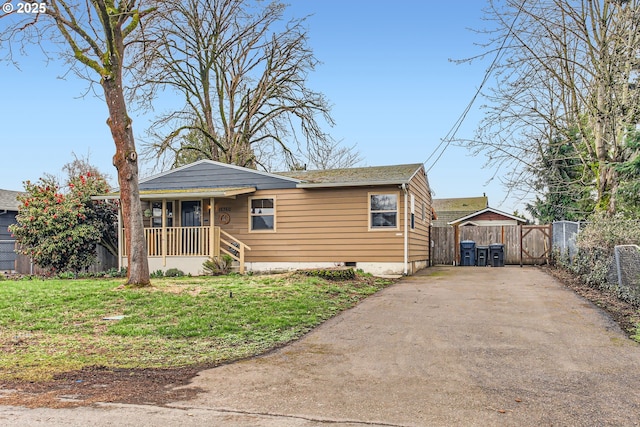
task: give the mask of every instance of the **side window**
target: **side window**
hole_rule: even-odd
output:
[[[411,212],[410,221],[410,226],[411,230],[415,230],[415,195],[411,193],[410,198],[410,214]]]
[[[275,198],[251,198],[249,207],[250,211],[249,218],[250,216],[250,231],[275,231]]]
[[[370,222],[370,229],[398,229],[398,193],[380,194],[376,194],[370,193],[369,198]]]
[[[163,219],[162,213],[162,209],[163,203],[160,201],[155,201],[151,203],[151,223],[152,227],[163,227],[162,219]],[[166,202],[166,227],[173,227],[173,202]]]

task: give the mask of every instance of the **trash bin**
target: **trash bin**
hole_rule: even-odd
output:
[[[494,267],[504,267],[504,244],[490,244],[489,247],[489,264]]]
[[[460,242],[460,266],[475,266],[475,241],[465,240]]]
[[[489,251],[489,246],[477,246],[476,249],[476,265],[479,266],[483,266],[483,267],[488,265]]]

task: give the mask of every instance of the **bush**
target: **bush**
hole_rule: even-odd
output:
[[[105,180],[99,175],[89,173],[75,177],[62,188],[55,179],[50,177],[40,179],[38,183],[25,182],[25,193],[17,197],[20,204],[15,224],[10,225],[9,229],[20,244],[19,252],[32,258],[35,264],[55,274],[71,271],[77,274],[94,263],[96,256],[96,245],[106,239],[107,235],[115,233],[116,208],[113,204],[102,202],[93,202],[90,196],[107,192],[109,188]]]
[[[165,277],[182,277],[186,274],[184,272],[176,268],[169,268],[164,274]]]
[[[212,257],[208,260],[203,263],[203,269],[206,274],[211,275],[225,275],[229,273],[231,269],[233,262],[233,258],[227,254],[223,254],[222,256],[216,257]]]
[[[163,271],[159,269],[154,272],[153,271],[150,275],[151,278],[160,278],[164,277],[164,273]]]
[[[351,268],[346,269],[320,269],[302,270],[301,273],[308,276],[313,277],[319,277],[324,279],[337,281],[344,280],[353,280],[356,276],[356,272]]]
[[[576,241],[578,252],[570,268],[584,280],[588,285],[607,290],[617,291],[617,284],[608,284],[607,275],[614,262],[614,249],[616,245],[640,244],[640,221],[625,219],[621,216],[608,217],[602,214],[596,214],[588,225],[578,233]]]
[[[123,267],[122,269],[114,268],[112,268],[104,272],[103,277],[110,278],[119,278],[126,277],[127,275],[127,268]]]

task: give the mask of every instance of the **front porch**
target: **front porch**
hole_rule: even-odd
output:
[[[238,195],[256,190],[252,188],[224,188],[226,189],[195,190],[172,193],[169,197],[161,192],[152,191],[141,194],[145,230],[144,231],[150,272],[175,268],[194,275],[203,274],[202,264],[209,259],[226,255],[231,257],[239,273],[245,274],[245,253],[251,248],[224,230],[219,226],[225,223],[224,214],[220,225],[216,224],[216,199],[233,199]],[[119,217],[119,238],[120,268],[128,265],[123,226]]]
[[[244,274],[245,270],[245,252],[251,248],[217,226],[190,226],[186,227],[159,227],[145,228],[145,237],[151,272],[160,269],[174,268],[190,270],[201,267],[203,262],[213,257],[228,255],[237,263],[239,273]],[[126,248],[123,244],[119,252],[127,257]],[[121,243],[125,239],[119,239]]]

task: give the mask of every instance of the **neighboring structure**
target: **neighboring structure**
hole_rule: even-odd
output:
[[[485,194],[481,197],[451,198],[433,200],[433,209],[435,212],[436,219],[432,222],[432,227],[444,227],[448,226],[450,222],[482,210],[489,207],[488,200]]]
[[[434,241],[434,248],[431,261],[432,264],[456,264],[460,262],[460,242],[464,240],[472,240],[478,245],[504,244],[508,262],[512,263],[521,259],[520,253],[522,249],[522,233],[521,227],[516,227],[527,223],[526,219],[500,211],[489,206],[487,196],[477,197],[438,199],[432,200],[437,219],[433,221],[432,237]]]
[[[460,249],[459,245],[462,240],[467,240],[461,231],[460,227],[500,227],[500,232],[498,236],[494,235],[492,241],[487,241],[475,240],[476,244],[481,245],[486,245],[498,243],[505,244],[505,226],[512,226],[523,225],[527,223],[525,219],[499,211],[492,208],[488,207],[481,210],[449,222],[448,224],[454,228],[455,254],[455,259],[459,260]],[[491,239],[490,235],[485,237]]]
[[[203,262],[214,255],[229,254],[236,260],[241,271],[280,271],[304,268],[351,266],[378,275],[411,274],[428,265],[430,247],[431,199],[428,181],[422,164],[278,173],[268,173],[207,160],[203,160],[140,181],[140,192],[143,203],[150,271],[179,268],[186,273],[201,274]],[[125,266],[127,261],[121,234],[120,243],[120,264]],[[117,198],[119,194],[110,194],[105,198]]]
[[[469,214],[451,221],[447,224],[455,227],[460,226],[492,226],[517,225],[526,224],[528,220],[488,207],[483,209]]]
[[[15,250],[15,239],[8,230],[9,225],[16,223],[16,216],[18,212],[19,203],[17,197],[23,193],[16,191],[4,190],[0,189],[0,271],[10,272],[15,270],[16,255]]]

